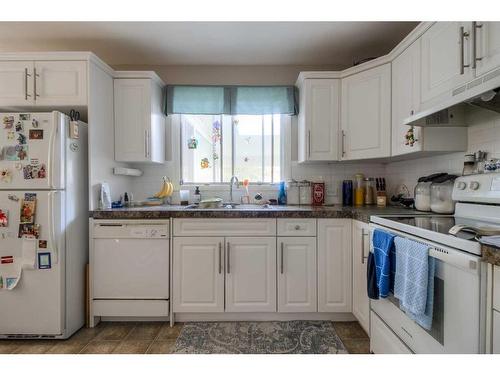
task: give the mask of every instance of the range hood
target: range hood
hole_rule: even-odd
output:
[[[455,89],[451,93],[450,97],[429,108],[419,112],[403,121],[406,125],[415,126],[468,126],[465,115],[468,109],[472,107],[478,107],[483,109],[500,113],[500,68]]]

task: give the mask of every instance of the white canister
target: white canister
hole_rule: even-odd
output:
[[[295,181],[289,181],[287,184],[287,204],[290,205],[299,205],[300,203],[300,199],[299,186],[297,182]]]
[[[311,185],[309,181],[301,181],[299,184],[299,192],[300,204],[303,205],[310,205],[311,203],[312,198],[311,191]]]

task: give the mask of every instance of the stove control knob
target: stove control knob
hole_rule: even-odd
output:
[[[480,185],[479,186],[479,182],[475,181],[471,181],[469,185],[469,188],[472,190],[478,190]]]
[[[466,187],[467,186],[465,182],[461,181],[459,182],[457,182],[456,187],[460,190],[464,190]]]

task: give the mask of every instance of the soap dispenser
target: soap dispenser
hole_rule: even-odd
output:
[[[194,197],[194,202],[195,204],[199,204],[201,200],[201,193],[199,187],[200,186],[196,186],[195,188]]]

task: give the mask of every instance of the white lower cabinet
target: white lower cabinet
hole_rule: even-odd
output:
[[[369,299],[367,293],[367,259],[369,251],[369,224],[355,220],[353,220],[352,255],[353,268],[352,303],[352,310],[353,314],[367,333],[370,332],[369,320]]]
[[[351,233],[352,219],[318,219],[318,232],[317,236],[318,246],[318,312],[352,312],[352,271],[351,242]]]
[[[276,312],[276,237],[226,237],[226,306],[225,311],[230,312]]]
[[[493,342],[492,353],[495,354],[500,354],[500,312],[493,310]]]
[[[173,312],[224,312],[224,259],[223,255],[224,237],[180,237],[173,239]]]
[[[351,219],[261,219],[263,227],[257,226],[255,220],[249,219],[248,225],[244,225],[245,219],[220,221],[197,219],[174,219],[173,258],[173,313],[210,313],[223,312],[242,313],[263,312],[304,313],[319,312],[350,313],[352,309],[352,288]]]
[[[278,237],[278,312],[317,312],[317,292],[316,237]]]

